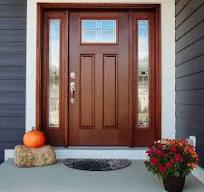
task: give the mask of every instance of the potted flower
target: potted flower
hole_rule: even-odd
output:
[[[173,192],[181,192],[183,189],[185,181],[185,177],[195,168],[199,159],[197,154],[195,151],[194,147],[191,145],[185,140],[163,139],[163,140],[155,142],[154,145],[147,150],[147,154],[149,158],[146,162],[145,160],[145,165],[149,171],[157,175],[161,180],[162,178],[164,186],[166,190],[166,191]]]

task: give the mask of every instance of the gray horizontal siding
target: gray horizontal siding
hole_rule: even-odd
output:
[[[7,55],[24,55],[26,47],[25,48],[25,43],[19,42],[1,42],[0,45],[0,54]]]
[[[183,5],[183,8],[176,20],[176,28],[177,28],[185,21],[195,12],[200,8],[200,5],[201,7],[204,3],[202,0],[195,0],[191,1],[186,1],[188,2],[185,7]],[[180,1],[183,2],[185,1]]]
[[[179,138],[186,138],[191,135],[195,135],[197,139],[197,144],[196,148],[201,158],[200,165],[204,167],[204,150],[203,152],[204,144],[204,139],[203,141],[204,133],[204,0],[178,0],[176,3],[176,136]]]
[[[6,18],[2,17],[4,18],[0,18],[0,30],[20,30],[24,29],[25,31],[26,27],[26,19],[24,18]]]
[[[13,129],[13,130],[11,129],[7,130],[3,129],[4,130],[0,130],[0,140],[3,142],[19,142],[19,144],[22,140],[23,134],[25,133],[24,130],[19,130]],[[15,134],[12,133],[15,132]]]
[[[25,72],[25,67],[20,67],[20,66],[18,67],[1,67],[0,74],[0,80],[25,80],[26,70]]]
[[[185,7],[191,0],[178,0],[178,2],[176,4],[176,9],[175,12],[177,16]]]
[[[204,87],[204,83],[203,79],[204,75],[204,72],[200,72],[202,73],[198,73],[194,74],[184,77],[176,79],[176,89],[177,91],[192,90],[203,89]]]
[[[1,5],[0,8],[0,17],[4,17],[19,18],[25,18],[26,16],[26,6],[24,5],[12,6],[14,5]]]
[[[194,122],[197,122],[204,123],[204,117],[203,119],[204,110],[204,106],[195,105],[191,105],[177,104],[176,107],[176,115],[177,119],[178,119],[182,118],[180,119],[190,120]],[[178,132],[181,130],[177,130]]]
[[[185,49],[184,49],[180,52],[176,54],[176,61],[177,65],[182,64],[190,60],[194,59],[200,55],[203,55],[204,51],[204,39],[202,39],[198,41]]]
[[[201,22],[204,20],[203,15],[204,17],[204,5],[202,5],[198,10],[191,15],[190,15],[188,19],[183,22],[182,25],[179,26],[176,30],[176,40],[177,40],[183,36],[195,27]],[[179,16],[178,14],[177,19]]]
[[[3,117],[25,117],[25,106],[23,105],[6,104],[5,104],[0,104],[0,116]]]
[[[10,91],[14,91],[18,92],[21,91],[25,91],[25,80],[0,80],[0,92],[3,91],[9,92]]]
[[[0,105],[24,105],[25,103],[25,91],[21,91],[15,92],[17,91],[13,91],[11,92],[0,92]]]
[[[204,72],[204,67],[203,63],[204,59],[204,55],[197,57],[196,58],[185,63],[186,64],[178,65],[176,68],[176,77],[177,79],[180,78],[187,76],[196,74],[197,73]]]
[[[0,163],[3,161],[4,149],[14,148],[15,145],[22,143],[22,137],[25,131],[25,90],[26,68],[26,4],[26,0],[0,0]]]
[[[9,58],[8,55],[0,55],[1,59],[0,60],[0,67],[20,67],[24,66],[25,67],[26,60],[25,59],[25,55],[9,55]]]
[[[6,129],[6,130],[10,129],[14,130],[15,129],[19,129],[21,130],[25,128],[24,117],[11,117],[5,116],[7,117],[2,116],[1,115],[0,120],[1,129]]]
[[[25,6],[26,5],[26,1],[24,0],[0,0],[0,5],[13,5],[11,6],[20,5],[24,5]]]
[[[177,104],[188,105],[200,105],[204,106],[204,98],[203,100],[204,91],[202,88],[201,90],[197,90],[181,91],[177,91],[176,96],[176,102]]]
[[[23,42],[25,43],[26,30],[25,29],[19,30],[13,30],[9,29],[11,30],[0,30],[0,40],[1,44],[3,42]]]
[[[193,28],[192,29],[192,30],[188,32],[185,36],[177,41],[176,46],[176,53],[183,51],[181,50],[186,48],[188,48],[186,47],[193,45],[191,44],[195,43],[203,38],[204,38],[204,19],[203,21]]]

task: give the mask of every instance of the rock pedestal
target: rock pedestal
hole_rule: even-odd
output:
[[[55,163],[56,161],[56,155],[53,147],[48,145],[38,148],[29,148],[23,145],[19,145],[15,147],[15,165],[19,167],[36,167],[50,165]]]

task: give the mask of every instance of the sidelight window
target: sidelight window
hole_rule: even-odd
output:
[[[145,128],[149,127],[149,25],[148,20],[138,20],[138,127],[141,128]]]
[[[59,80],[59,76],[60,70],[59,68],[60,64],[60,20],[58,19],[51,19],[49,22],[49,127],[59,127],[59,88],[60,85]]]

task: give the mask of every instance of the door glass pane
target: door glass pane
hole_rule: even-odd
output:
[[[138,127],[141,128],[147,128],[149,125],[149,25],[148,20],[139,20],[138,23]]]
[[[116,41],[116,20],[82,20],[81,23],[81,35],[82,35],[81,39],[82,43],[116,43],[117,39]]]
[[[49,127],[59,127],[59,75],[60,57],[60,20],[58,19],[51,19],[49,22]]]

